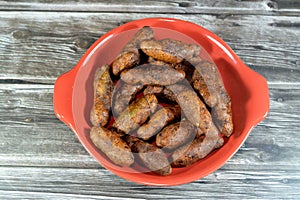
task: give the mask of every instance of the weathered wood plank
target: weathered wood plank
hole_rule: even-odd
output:
[[[105,196],[101,195],[102,194],[97,195],[93,195],[93,196],[89,194],[87,195],[74,194],[68,193],[61,193],[45,192],[41,192],[21,191],[1,191],[0,194],[0,198],[4,200],[9,199],[9,200],[22,199],[48,199],[57,199],[72,200],[76,199],[92,200],[101,199],[105,200],[118,199],[126,200],[131,199],[136,199],[134,198],[121,198]]]
[[[96,163],[86,152],[70,129],[58,120],[54,115],[52,99],[53,95],[53,86],[49,85],[36,85],[2,84],[0,87],[0,103],[1,107],[0,124],[1,129],[0,136],[0,163],[7,165],[29,165],[40,166],[41,164],[45,166],[51,166],[55,163],[67,164],[64,166],[85,167],[83,166],[95,167]],[[79,158],[74,159],[74,155]],[[80,162],[75,161],[78,159]]]
[[[201,198],[209,199],[220,198],[224,199],[241,198],[258,198],[262,199],[283,198],[296,199],[300,194],[297,188],[300,182],[299,171],[300,161],[299,136],[298,138],[300,111],[300,100],[300,84],[270,84],[271,112],[267,119],[254,129],[242,147],[233,158],[226,163],[221,169],[206,177],[189,184],[168,188],[148,187],[145,193],[145,187],[123,180],[104,169],[94,160],[87,153],[72,132],[54,117],[52,107],[52,99],[53,85],[0,84],[0,108],[1,112],[0,125],[0,195],[1,199],[40,198],[88,199],[97,198],[103,199],[134,198],[141,199],[152,198],[157,199],[168,198],[172,199]]]
[[[218,15],[231,14],[272,15],[279,15],[298,16],[300,11],[299,12],[300,5],[298,0],[248,0],[238,1],[216,0],[204,0],[200,1],[194,0],[190,1],[180,0],[175,1],[171,0],[155,1],[157,0],[147,1],[135,1],[131,0],[121,1],[112,1],[108,2],[104,0],[99,1],[89,0],[85,0],[84,2],[78,1],[66,1],[40,0],[36,1],[28,0],[19,0],[15,1],[5,0],[0,0],[0,10],[11,11],[46,11],[75,12],[79,11],[90,12],[115,12],[138,13],[165,13],[174,14],[178,13],[183,14],[214,14]]]
[[[1,28],[0,37],[0,80],[22,80],[40,83],[49,83],[53,84],[57,76],[69,70],[75,65],[86,50],[98,37],[121,24],[133,20],[148,17],[170,17],[170,14],[96,13],[29,12],[0,12],[0,24]],[[300,72],[299,64],[300,50],[299,37],[300,31],[295,24],[299,23],[299,17],[286,17],[243,15],[223,15],[219,16],[209,15],[172,15],[172,17],[190,21],[201,25],[217,34],[227,42],[233,48],[246,64],[266,77],[269,82],[299,82]]]
[[[58,197],[89,198],[88,195],[92,198],[126,198],[149,199],[214,199],[219,198],[223,199],[242,198],[277,199],[289,197],[289,199],[296,198],[300,195],[299,190],[295,190],[300,179],[299,170],[295,169],[290,171],[278,170],[266,171],[256,170],[255,172],[247,169],[229,170],[219,170],[215,173],[194,182],[185,185],[169,187],[147,187],[147,189],[143,186],[132,183],[112,175],[108,171],[100,169],[76,169],[48,168],[0,167],[0,176],[5,175],[5,179],[0,179],[0,197],[3,190],[4,195],[8,193],[17,197],[22,193],[23,198],[33,194],[34,196],[48,198],[54,195]],[[16,173],[20,177],[15,177]]]
[[[142,1],[124,0],[126,1],[64,0],[60,1],[56,0],[0,0],[0,153],[0,199],[181,199],[298,199],[300,195],[300,139],[299,135],[300,125],[300,46],[299,42],[300,28],[300,5],[298,0],[250,0],[234,1],[220,0],[188,1],[182,0]],[[129,182],[114,175],[99,165],[87,152],[72,132],[54,116],[52,102],[53,84],[57,76],[72,68],[91,44],[104,33],[128,21],[147,17],[173,17],[194,22],[214,32],[226,41],[249,66],[267,78],[270,90],[271,109],[268,117],[254,129],[238,152],[220,169],[206,177],[186,185],[165,188],[157,187],[146,187]]]
[[[100,12],[106,12],[147,13],[179,13],[183,14],[187,13],[200,14],[208,13],[213,14],[227,13],[234,14],[277,14],[271,11],[275,11],[278,8],[268,1],[260,0],[237,1],[215,0],[194,1],[179,0],[175,1],[171,0],[154,1],[156,0],[148,1],[135,1],[131,0],[119,1],[121,0],[108,2],[103,0],[99,1],[89,0],[83,2],[79,1],[50,1],[40,0],[36,1],[20,0],[15,1],[3,0],[0,3],[0,10],[39,11],[71,11]]]
[[[36,85],[0,84],[0,131],[0,166],[40,166],[88,168],[97,168],[98,164],[92,159],[78,141],[76,137],[64,124],[59,122],[54,116],[52,104],[52,94],[53,90],[52,86],[44,85]],[[254,170],[258,170],[281,169],[290,170],[300,166],[300,138],[298,135],[300,128],[300,84],[285,85],[271,84],[270,87],[271,109],[270,113],[266,120],[260,124],[254,129],[245,143],[239,151],[223,168],[228,169],[246,168]]]
[[[300,2],[297,0],[276,0],[274,1],[275,3],[275,7],[277,7],[279,9],[292,9],[297,10],[295,9],[300,9]]]

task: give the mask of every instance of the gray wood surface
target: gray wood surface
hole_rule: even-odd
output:
[[[0,199],[242,199],[299,199],[300,193],[300,60],[300,3],[296,0],[278,0],[272,1],[260,0],[238,1],[213,0],[195,1],[128,1],[84,1],[28,0],[6,1],[0,0]],[[144,17],[172,17],[186,20],[199,24],[212,31],[224,39],[247,65],[267,78],[270,92],[270,115],[253,130],[242,147],[223,167],[206,177],[185,185],[170,187],[153,187],[138,185],[119,178],[99,165],[86,151],[72,132],[54,116],[52,103],[53,85],[57,77],[73,67],[91,44],[104,33],[126,22]]]

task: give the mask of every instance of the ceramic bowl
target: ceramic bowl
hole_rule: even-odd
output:
[[[206,176],[220,168],[223,165],[235,154],[246,139],[252,129],[265,118],[269,110],[269,95],[267,83],[263,77],[246,66],[241,60],[225,42],[213,33],[198,25],[193,23],[176,19],[166,18],[148,18],[130,22],[120,26],[110,31],[97,40],[87,51],[74,68],[68,72],[58,77],[54,89],[54,110],[57,117],[71,128],[87,151],[104,167],[122,178],[138,183],[148,185],[159,185],[166,186],[177,185],[191,182]],[[226,89],[231,96],[234,128],[234,132],[222,147],[209,154],[207,157],[190,166],[182,168],[174,168],[171,175],[162,177],[153,173],[142,173],[133,167],[120,167],[114,164],[109,160],[94,146],[89,137],[91,126],[89,119],[89,115],[93,102],[93,83],[94,73],[97,67],[103,64],[110,64],[115,58],[122,48],[142,26],[149,26],[154,30],[156,39],[171,38],[190,43],[197,43],[202,46],[216,65],[221,75]]]

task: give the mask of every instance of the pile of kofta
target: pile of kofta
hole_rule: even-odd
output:
[[[186,43],[171,39],[155,40],[153,30],[146,26],[138,30],[131,40],[121,51],[111,65],[103,65],[96,70],[94,80],[94,103],[91,111],[90,120],[93,126],[90,133],[90,137],[95,146],[99,149],[114,163],[120,166],[129,166],[136,162],[143,166],[149,171],[166,176],[172,172],[172,167],[184,167],[192,164],[205,157],[213,150],[222,146],[224,142],[223,136],[229,137],[233,131],[231,104],[230,98],[226,91],[216,66],[211,62],[204,60],[200,57],[201,49],[199,45]]]

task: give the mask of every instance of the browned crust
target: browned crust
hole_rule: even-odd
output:
[[[96,70],[95,74],[94,83],[93,82],[94,88],[94,102],[90,115],[90,119],[91,123],[95,126],[100,126],[98,125],[105,126],[108,122],[109,118],[109,114],[111,107],[111,101],[114,84],[110,76],[109,72],[110,66],[108,65],[103,65]]]
[[[91,129],[90,136],[91,140],[95,146],[99,149],[114,163],[121,166],[130,166],[134,161],[134,157],[132,153],[130,148],[125,141],[122,140],[118,134],[103,127],[94,127]]]
[[[154,38],[154,34],[152,29],[150,27],[146,26],[145,26],[136,33],[129,43],[126,44],[122,51],[117,57],[114,62],[113,61],[112,68],[113,74],[117,75],[122,71],[125,69],[131,68],[132,67],[140,62],[140,55],[138,50],[139,48],[140,42],[144,40],[149,40]]]
[[[165,153],[160,149],[153,145],[138,139],[132,136],[126,136],[125,139],[127,143],[128,143],[132,150],[132,152],[137,153],[140,159],[143,163],[149,170],[153,171],[158,174],[165,176],[171,174],[172,170],[172,169]]]
[[[137,130],[137,137],[138,137],[144,140],[148,140],[164,127],[170,122],[176,118],[179,118],[180,116],[181,110],[179,106],[170,107],[164,107],[155,112],[151,117],[149,121],[142,126]]]
[[[207,133],[205,138],[197,137],[193,142],[183,146],[175,150],[171,157],[172,161],[172,166],[175,167],[183,167],[188,166],[196,162],[205,157],[212,151],[216,148],[218,148],[223,145],[223,139],[219,134],[217,129],[212,123],[212,125]]]
[[[216,95],[217,91],[215,91],[215,82],[207,76],[204,78],[197,69],[195,69],[193,75],[192,79],[193,81],[193,86],[195,90],[199,92],[199,93],[203,98],[206,104],[211,107],[215,106],[217,102],[217,97]],[[206,80],[208,81],[205,81]]]
[[[229,96],[225,88],[220,75],[216,66],[211,63],[206,61],[202,61],[196,65],[196,69],[193,75],[193,85],[195,89],[199,92],[208,106],[212,107],[212,115],[218,129],[227,137],[231,135],[233,131],[232,113],[231,106],[231,101]]]
[[[192,57],[200,55],[201,49],[199,45],[191,44],[187,44],[183,42],[177,40],[169,39],[158,40],[149,40],[141,42],[140,46],[143,52],[149,56],[155,59],[174,64],[180,63],[185,60],[187,60]]]
[[[212,115],[218,129],[227,137],[229,137],[233,132],[233,126],[232,115],[231,102],[229,97],[227,93],[223,93],[218,99],[218,102],[215,107],[213,107],[212,111]]]
[[[137,99],[130,104],[119,116],[113,124],[112,126],[117,129],[122,131],[127,134],[131,131],[137,128],[146,121],[150,114],[154,112],[156,108],[158,102],[154,94],[150,94],[148,95],[142,96],[141,98]]]
[[[135,96],[143,87],[143,85],[137,84],[138,85],[134,85],[123,83],[122,84],[119,88],[114,90],[113,95],[112,109],[114,118],[117,118],[121,112],[125,110],[129,105],[132,99],[133,100]]]
[[[196,135],[196,130],[194,126],[188,121],[186,120],[182,120],[182,121],[171,124],[166,127],[160,132],[156,135],[156,145],[162,148],[170,150],[170,149],[174,149],[184,144],[189,141],[193,140]]]
[[[158,98],[165,99],[166,99],[172,102],[176,102],[176,97],[173,93],[172,91],[171,91],[167,88],[163,86],[150,85],[146,87],[143,93],[145,94],[143,95],[150,94],[155,94]]]
[[[184,71],[180,70],[176,70],[173,68],[167,65],[161,66],[163,65],[159,65],[145,64],[146,65],[138,66],[125,72],[121,74],[121,79],[125,82],[129,84],[133,84],[152,85],[170,85],[182,80],[186,77]]]
[[[176,96],[177,102],[180,106],[182,110],[182,111],[186,117],[192,124],[201,129],[205,132],[210,127],[212,122],[212,118],[204,103],[203,103],[195,92],[188,84],[188,83],[183,84],[177,84],[169,86],[167,86],[174,94]]]
[[[140,60],[140,57],[138,51],[126,51],[124,52],[123,52],[119,55],[118,56],[115,60],[112,65],[112,69],[114,75],[118,75],[119,73],[125,69],[133,67],[133,66],[138,64]]]

